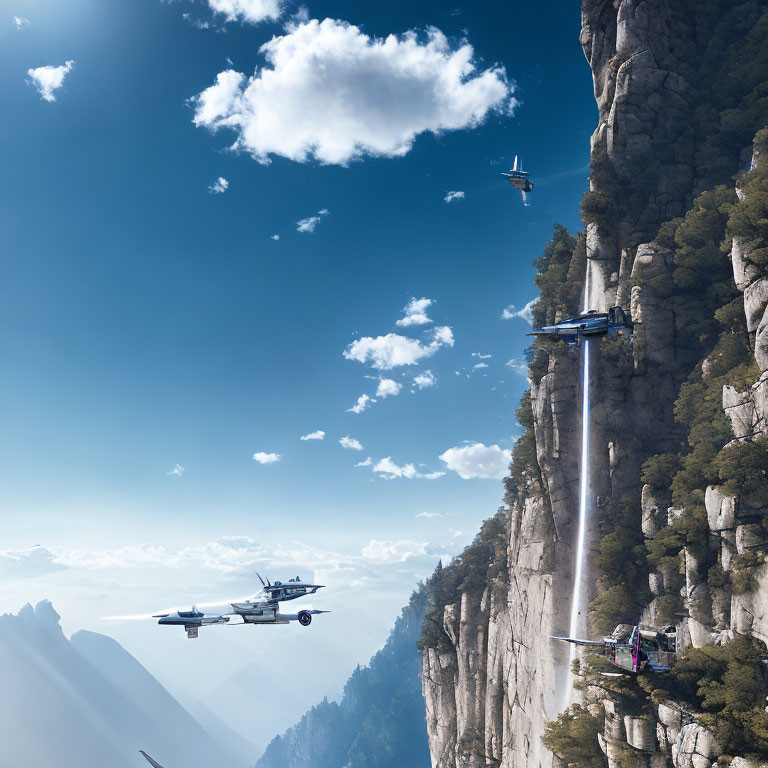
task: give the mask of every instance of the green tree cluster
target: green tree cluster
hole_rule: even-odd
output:
[[[768,714],[764,709],[768,687],[763,674],[768,655],[765,647],[759,640],[738,635],[734,640],[722,645],[707,645],[700,648],[689,648],[678,659],[670,674],[642,677],[637,681],[657,703],[666,699],[682,702],[698,711],[697,719],[714,734],[725,753],[742,755],[753,754],[761,758],[768,758]]]
[[[539,258],[535,259],[533,263],[537,270],[534,282],[540,292],[539,300],[533,308],[534,326],[549,325],[578,313],[583,289],[586,266],[586,248],[583,234],[575,238],[563,225],[555,224],[552,237]],[[563,350],[563,343],[543,338],[537,338],[534,343],[531,364],[531,378],[537,384],[547,371],[551,356]]]
[[[638,501],[628,497],[620,500],[608,499],[598,510],[598,523],[601,536],[599,547],[598,563],[604,590],[589,606],[590,621],[594,632],[607,635],[620,623],[634,623],[650,597],[648,587],[648,567],[644,538],[636,511]]]
[[[600,721],[585,708],[578,704],[574,704],[547,724],[543,738],[544,745],[569,768],[607,768],[609,762],[599,746],[598,737],[600,730]]]
[[[470,545],[445,568],[440,562],[426,583],[427,597],[419,648],[436,648],[442,651],[452,649],[450,640],[443,627],[444,606],[459,602],[464,591],[479,594],[494,580],[507,578],[507,554],[509,535],[509,512],[502,507],[497,514],[483,522],[480,530]]]

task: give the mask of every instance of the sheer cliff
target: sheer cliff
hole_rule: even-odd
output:
[[[634,339],[595,341],[591,385],[598,394],[591,415],[587,592],[589,633],[610,632],[617,623],[676,624],[681,654],[679,669],[665,681],[614,681],[598,676],[594,661],[583,659],[578,684],[582,706],[548,727],[562,707],[568,679],[567,651],[549,639],[568,631],[578,504],[581,372],[579,354],[557,342],[537,341],[531,361],[531,387],[517,414],[526,431],[516,447],[502,508],[453,566],[435,574],[424,630],[423,685],[433,766],[548,768],[552,765],[709,767],[716,760],[745,768],[748,755],[768,756],[768,727],[762,658],[768,657],[768,568],[765,564],[768,503],[768,223],[768,147],[763,129],[768,125],[768,11],[758,0],[583,0],[581,42],[592,72],[600,119],[591,140],[591,187],[582,200],[583,233],[573,237],[560,227],[536,264],[540,301],[534,312],[536,324],[553,323],[587,306],[601,311],[617,303],[631,313]]]
[[[348,766],[365,766],[369,768],[422,768],[429,761],[425,718],[419,679],[420,661],[417,645],[420,636],[427,590],[422,586],[416,591],[396,622],[385,645],[371,660],[367,667],[358,667],[346,683],[341,701],[337,703],[324,700],[306,713],[298,723],[281,736],[275,737],[257,763],[255,768],[344,768]]]

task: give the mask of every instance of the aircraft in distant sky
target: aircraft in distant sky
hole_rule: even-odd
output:
[[[578,344],[581,338],[600,335],[611,337],[618,335],[630,338],[634,326],[620,306],[613,306],[606,312],[600,312],[592,310],[578,316],[561,321],[552,326],[545,326],[534,330],[526,335],[545,336],[556,339],[561,339],[568,343]]]
[[[280,612],[279,603],[315,594],[323,585],[305,583],[298,576],[285,583],[278,581],[271,583],[268,578],[265,582],[257,572],[263,586],[259,593],[252,598],[243,602],[237,602],[208,605],[203,612],[193,605],[191,610],[178,610],[173,612],[153,614],[151,618],[157,618],[160,625],[184,626],[188,638],[197,638],[201,627],[218,624],[227,624],[234,626],[245,624],[287,624],[291,621],[297,621],[303,626],[309,626],[314,615],[330,611],[304,609],[292,614]]]
[[[602,654],[610,660],[622,672],[614,674],[641,674],[647,672],[661,673],[670,671],[676,655],[676,629],[673,625],[660,628],[643,625],[619,624],[612,634],[597,641],[560,637],[551,638],[581,646],[600,648]]]
[[[530,202],[527,195],[533,190],[534,185],[530,178],[530,173],[522,170],[522,163],[516,154],[513,167],[509,172],[502,172],[502,174],[521,194],[524,206],[529,206]]]

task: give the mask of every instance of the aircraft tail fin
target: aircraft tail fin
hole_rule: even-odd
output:
[[[139,750],[141,755],[142,755],[153,768],[164,768],[145,752],[143,750]]]

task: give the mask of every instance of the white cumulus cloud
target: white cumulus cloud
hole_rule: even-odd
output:
[[[480,478],[501,479],[507,474],[512,452],[501,448],[496,444],[488,446],[478,442],[450,448],[438,457],[446,464],[448,468],[458,473],[461,478],[465,479]]]
[[[317,440],[323,440],[326,434],[324,430],[316,430],[316,431],[300,436],[300,440],[304,441]]]
[[[452,330],[447,325],[433,329],[431,342],[426,343],[397,334],[392,333],[377,337],[363,337],[349,344],[344,352],[344,358],[370,364],[374,368],[381,370],[389,370],[400,366],[417,364],[421,359],[431,356],[443,346],[453,346],[454,341]]]
[[[372,459],[371,457],[367,457],[366,459],[356,463],[354,466],[357,467],[367,467],[372,465]]]
[[[0,576],[7,579],[14,578],[28,578],[43,575],[66,568],[66,564],[59,562],[55,552],[40,545],[36,545],[25,549],[13,550],[0,550]]]
[[[21,30],[31,25],[31,22],[27,18],[18,16],[13,16],[12,18],[17,30]]]
[[[521,318],[530,325],[533,325],[533,316],[532,312],[533,308],[538,302],[539,298],[536,297],[530,301],[520,310],[516,310],[515,305],[510,305],[503,309],[502,314],[503,319]]]
[[[413,383],[418,389],[422,389],[435,386],[437,381],[431,370],[425,370],[413,378]]]
[[[186,471],[184,467],[177,463],[172,469],[166,472],[166,475],[179,477],[183,476]]]
[[[264,164],[275,154],[303,163],[314,158],[323,163],[343,165],[365,156],[405,156],[417,135],[428,131],[434,134],[480,125],[492,110],[512,110],[512,86],[499,65],[478,72],[472,46],[466,42],[453,49],[443,33],[431,27],[422,40],[415,31],[374,39],[346,21],[328,19],[301,21],[289,26],[285,35],[274,37],[259,48],[267,63],[250,77],[230,69],[219,73],[214,84],[195,97],[195,124],[213,131],[223,128],[236,131],[234,147],[245,151]]]
[[[399,394],[402,389],[402,384],[392,379],[382,378],[379,382],[376,393],[376,397],[384,398],[388,396],[395,396]]]
[[[220,194],[225,193],[229,186],[228,180],[223,177],[219,177],[208,187],[208,191],[212,194]]]
[[[64,65],[56,66],[45,65],[41,67],[28,69],[27,74],[31,82],[45,101],[52,102],[56,100],[55,93],[63,84],[66,77],[75,65],[74,60],[67,60]]]
[[[373,467],[374,472],[387,479],[401,478],[413,479],[417,478],[424,479],[435,479],[444,476],[445,472],[420,473],[412,463],[401,465],[396,464],[390,457],[385,457],[377,462]]]
[[[297,231],[305,233],[311,233],[315,231],[317,224],[321,221],[322,217],[328,215],[329,211],[327,209],[323,209],[316,214],[316,215],[297,221]]]
[[[361,443],[356,439],[348,435],[340,438],[339,443],[342,447],[358,451],[362,451],[363,447]]]
[[[465,195],[464,191],[455,190],[453,191],[448,191],[443,199],[447,203],[451,203],[457,200],[464,199]]]
[[[262,464],[269,464],[277,462],[281,459],[281,454],[276,453],[257,452],[253,454],[253,458],[257,463]]]
[[[282,3],[278,0],[208,0],[208,4],[212,11],[225,17],[226,22],[241,21],[254,24],[267,20],[278,20],[282,12]]]
[[[433,300],[426,298],[417,299],[413,297],[403,310],[405,316],[395,322],[397,326],[405,327],[415,325],[422,325],[431,323],[433,321],[426,314],[427,309],[435,302]]]
[[[366,394],[361,394],[358,398],[355,404],[351,408],[347,409],[347,412],[351,412],[357,414],[359,414],[366,410],[371,404],[376,402],[375,399]]]

